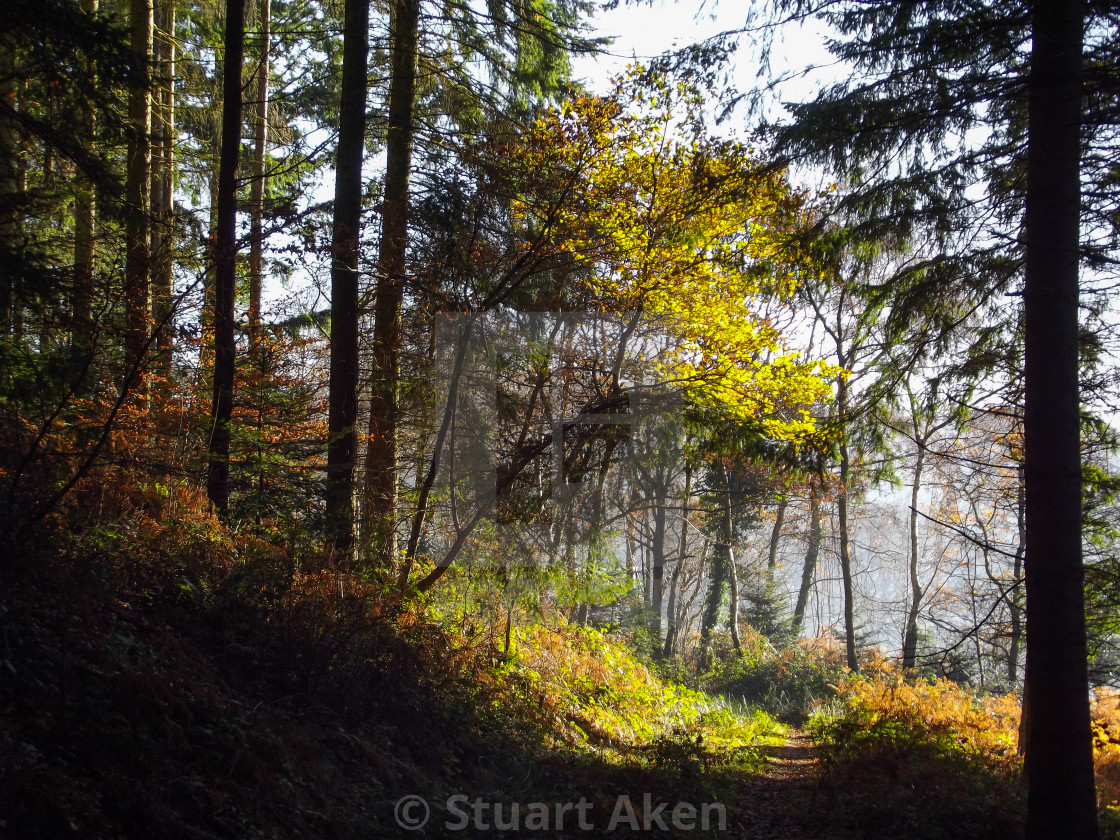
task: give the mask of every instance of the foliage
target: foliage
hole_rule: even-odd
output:
[[[780,649],[773,646],[765,636],[749,629],[742,636],[742,652],[718,663],[701,683],[706,690],[743,701],[783,720],[796,723],[803,722],[816,702],[832,695],[832,686],[841,682],[845,672],[844,653],[827,639],[800,639]]]
[[[1109,836],[1120,836],[1120,694],[1113,688],[1101,687],[1094,690],[1095,700],[1092,708],[1093,718],[1093,742],[1097,783],[1102,829]]]
[[[703,694],[679,685],[665,684],[623,646],[590,628],[568,627],[556,630],[540,624],[518,630],[516,656],[507,667],[523,676],[533,691],[540,693],[540,705],[579,742],[592,746],[610,746],[632,755],[634,750],[655,760],[671,754],[679,764],[682,746],[703,764],[757,765],[759,758],[758,748],[784,736],[783,726],[761,712],[749,717],[738,717]]]
[[[811,435],[816,426],[809,410],[828,393],[823,378],[831,369],[792,353],[762,306],[766,300],[789,300],[802,273],[815,270],[800,244],[810,218],[804,196],[791,189],[783,172],[773,170],[743,145],[706,136],[701,129],[701,91],[635,70],[619,81],[612,97],[579,96],[541,116],[516,148],[517,163],[538,174],[536,188],[516,201],[510,212],[528,229],[546,232],[570,258],[583,286],[588,308],[624,313],[641,313],[665,332],[654,353],[654,367],[666,381],[681,383],[695,404],[718,408],[736,422],[749,422],[772,437],[796,440]],[[568,201],[556,202],[556,194],[570,194]]]
[[[867,675],[853,675],[835,685],[836,698],[816,708],[807,727],[819,745],[826,770],[826,783],[845,806],[844,819],[913,837],[1015,836],[1020,811],[1019,762],[1016,750],[1020,706],[1014,696],[979,696],[943,678],[933,681],[908,679],[885,662],[877,662]]]

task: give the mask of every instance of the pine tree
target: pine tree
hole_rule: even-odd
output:
[[[133,62],[129,86],[129,102],[130,136],[127,171],[127,188],[125,295],[126,310],[124,368],[129,384],[142,392],[144,363],[150,327],[150,273],[151,109],[151,62],[153,43],[153,0],[130,0],[131,45]]]
[[[219,514],[224,516],[228,510],[229,494],[231,426],[233,411],[236,355],[235,332],[235,312],[237,247],[236,226],[237,200],[237,173],[241,150],[242,104],[242,76],[245,6],[244,0],[226,0],[225,46],[221,151],[218,181],[218,204],[214,275],[214,365],[207,493]]]
[[[1099,151],[1088,155],[1083,170],[1080,149],[1110,146],[1110,119],[1115,113],[1114,87],[1097,76],[1088,111],[1082,105],[1082,66],[1111,66],[1118,31],[1112,4],[1051,1],[969,4],[938,0],[929,3],[843,2],[826,6],[822,14],[839,32],[834,52],[853,64],[858,75],[823,91],[814,101],[792,106],[793,122],[777,131],[778,146],[786,155],[825,162],[847,182],[839,204],[870,238],[923,239],[930,255],[905,265],[877,290],[891,306],[888,331],[905,336],[920,315],[929,347],[956,328],[962,311],[994,309],[1004,292],[1023,280],[1026,317],[1026,543],[1028,663],[1028,837],[1097,837],[1088,709],[1081,550],[1078,393],[1078,246],[1104,267],[1108,235],[1081,244],[1079,184],[1085,177],[1087,235],[1113,230],[1112,224],[1098,225],[1116,201]],[[789,0],[777,6],[794,17],[815,11],[809,3]],[[1085,25],[1094,34],[1087,57],[1082,54]],[[1083,123],[1089,143],[1078,138]]]
[[[345,8],[342,88],[336,170],[334,220],[332,237],[330,383],[328,426],[329,434],[326,495],[326,514],[330,538],[343,563],[348,563],[354,540],[353,489],[354,465],[357,447],[357,391],[359,375],[358,340],[359,256],[362,192],[362,163],[365,145],[367,70],[369,43],[369,0],[347,0]]]
[[[1025,442],[1027,687],[1030,709],[1026,770],[1028,778],[1027,837],[1033,840],[1056,837],[1094,838],[1098,835],[1095,782],[1089,712],[1082,542],[1079,376],[1079,288],[1081,189],[1082,51],[1084,8],[1078,0],[1038,0],[1033,4],[1031,70],[1027,81],[1029,122],[1024,226],[1025,254],[1024,316],[1025,320]]]

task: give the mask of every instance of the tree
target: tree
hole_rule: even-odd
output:
[[[815,325],[820,328],[838,372],[834,379],[834,399],[828,407],[827,423],[835,441],[834,454],[838,480],[836,485],[837,529],[843,598],[844,635],[847,666],[854,671],[858,669],[855,617],[855,593],[852,569],[851,516],[859,482],[855,462],[863,455],[882,447],[881,431],[868,415],[885,383],[881,368],[885,350],[879,327],[880,310],[867,302],[860,289],[860,281],[871,274],[877,254],[865,255],[858,244],[853,247],[844,242],[840,254],[829,255],[833,267],[816,278],[810,277],[799,289],[800,297],[807,303]],[[825,250],[830,251],[834,244],[826,241]],[[806,557],[806,576],[810,574]]]
[[[928,451],[935,435],[958,420],[958,412],[950,413],[948,417],[938,417],[939,399],[945,395],[939,393],[939,381],[935,379],[928,383],[927,390],[919,396],[909,381],[904,383],[908,404],[906,435],[915,447],[911,487],[909,522],[909,557],[908,572],[910,595],[905,623],[902,650],[902,663],[904,668],[915,668],[917,664],[918,619],[927,588],[921,584],[919,576],[920,547],[918,538],[920,517],[919,500]]]
[[[226,0],[225,46],[221,150],[218,183],[218,210],[214,273],[214,364],[207,494],[221,517],[227,513],[229,496],[231,423],[233,414],[236,355],[235,326],[236,263],[238,249],[236,231],[238,168],[241,150],[242,104],[242,78],[245,6],[244,0]]]
[[[254,141],[250,205],[249,306],[247,316],[250,352],[253,356],[259,337],[261,322],[261,301],[263,277],[263,253],[265,236],[263,226],[265,184],[267,175],[268,145],[269,96],[271,0],[259,0],[259,27],[257,43],[256,94],[254,113]]]
[[[1097,836],[1096,796],[1089,714],[1082,544],[1079,378],[1079,280],[1081,200],[1081,143],[1084,6],[1076,0],[1036,0],[1032,8],[1032,52],[1027,87],[1029,116],[1024,244],[1025,394],[1024,443],[1027,630],[1027,689],[1030,707],[1027,763],[1028,789],[1027,838],[1055,837],[1088,838]]]
[[[71,341],[75,352],[92,352],[93,311],[94,253],[96,213],[96,187],[88,177],[79,176],[80,180],[75,200],[73,314]],[[79,131],[85,134],[86,141],[92,148],[96,131],[96,117],[92,103],[86,102],[81,110]],[[98,12],[98,0],[83,0],[82,9],[93,18]],[[0,157],[7,157],[9,167],[15,164],[15,152],[6,153],[3,141],[0,137]],[[90,84],[97,85],[96,68]],[[8,309],[0,303],[0,309]]]
[[[650,112],[628,111],[616,101],[584,96],[542,115],[516,146],[500,145],[502,172],[517,187],[506,205],[510,239],[500,244],[503,267],[486,271],[488,294],[479,292],[469,304],[490,312],[535,276],[560,278],[565,286],[534,289],[552,308],[560,304],[610,314],[626,326],[604,354],[601,379],[587,383],[586,400],[573,406],[578,413],[625,412],[631,400],[617,378],[622,360],[658,370],[656,381],[642,388],[643,400],[683,399],[722,418],[749,426],[756,434],[798,442],[811,437],[817,428],[810,409],[827,391],[819,365],[787,352],[781,334],[760,311],[766,299],[786,300],[799,267],[795,233],[802,219],[800,197],[790,191],[783,177],[753,160],[743,146],[698,136],[693,143],[668,137],[677,94],[668,83],[653,80]],[[522,471],[552,447],[554,434],[577,435],[584,423],[559,412],[545,432],[518,440],[499,470],[498,495],[509,491]],[[424,591],[442,577],[484,512],[474,511],[436,568],[416,585]],[[618,98],[641,101],[639,84]],[[698,110],[700,97],[685,94],[690,106]],[[471,247],[484,254],[488,250],[475,240]],[[454,418],[445,412],[444,427]]]
[[[366,105],[369,39],[369,0],[347,0],[345,7],[343,73],[336,166],[334,217],[332,235],[330,375],[329,395],[326,512],[329,536],[337,553],[346,563],[353,546],[353,480],[357,441],[357,391],[359,376],[358,308],[359,288],[359,245],[363,188],[362,165],[365,147]]]
[[[457,152],[448,149],[449,124],[465,137],[502,126],[507,131],[525,121],[534,104],[568,92],[568,51],[586,50],[589,44],[572,34],[590,7],[580,0],[549,4],[525,4],[503,0],[488,5],[484,13],[464,5],[422,17],[419,0],[394,0],[391,6],[391,44],[385,180],[375,294],[369,429],[366,457],[363,526],[373,557],[385,566],[395,562],[396,555],[403,340],[402,320],[409,275],[407,268],[411,192],[415,166],[413,147],[419,143],[435,169],[451,168]],[[426,174],[427,188],[441,190],[440,175]],[[472,65],[484,61],[487,79],[483,82]],[[418,81],[417,70],[422,62],[424,72]],[[407,571],[411,561],[406,557],[402,567]]]
[[[129,85],[129,141],[126,189],[127,193],[125,291],[126,320],[125,327],[124,368],[127,379],[142,386],[144,358],[146,352],[150,327],[150,266],[151,126],[151,61],[153,42],[153,0],[130,0],[131,45],[133,62]]]
[[[366,458],[366,518],[375,559],[387,567],[395,564],[396,546],[398,389],[400,374],[401,316],[404,288],[409,196],[414,131],[419,11],[419,0],[396,0],[392,6],[389,111],[381,240],[378,259],[370,407],[370,425]]]
[[[803,627],[805,614],[818,563],[822,541],[821,500],[822,478],[818,475],[809,478],[809,518],[807,547],[802,567],[802,573],[794,610],[791,620],[791,628],[794,633],[800,633]]]
[[[843,3],[828,5],[822,14],[840,30],[834,51],[854,64],[859,76],[826,89],[815,101],[792,106],[793,121],[777,135],[783,152],[823,160],[854,183],[845,204],[867,229],[926,237],[937,246],[932,257],[895,275],[879,289],[891,305],[890,326],[904,333],[918,312],[940,324],[923,341],[931,346],[959,323],[959,312],[989,308],[1011,284],[1023,278],[1026,324],[1026,544],[1028,664],[1028,837],[1095,837],[1097,832],[1089,729],[1081,554],[1078,430],[1078,282],[1081,162],[1080,126],[1107,144],[1110,106],[1104,105],[1095,120],[1085,120],[1082,104],[1083,29],[1090,9],[1096,60],[1107,62],[1116,41],[1113,7],[1039,0],[1029,6],[1015,3]],[[1086,218],[1096,221],[1115,198],[1100,166],[1087,168]],[[1106,267],[1107,236],[1085,250]],[[810,11],[810,4],[792,0],[778,6],[796,15]],[[1113,226],[1086,227],[1091,237]],[[976,201],[976,185],[986,188],[986,198]],[[1110,97],[1104,86],[1096,94],[1103,103]],[[1046,712],[1036,709],[1036,689]]]
[[[153,147],[151,179],[150,272],[152,313],[157,333],[158,363],[164,379],[170,377],[172,366],[172,330],[174,221],[173,208],[174,192],[175,106],[176,0],[156,0],[154,8],[154,31],[153,60],[154,76],[152,134]]]

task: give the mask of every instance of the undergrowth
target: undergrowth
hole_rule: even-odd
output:
[[[884,662],[876,662],[868,675],[853,675],[835,685],[835,698],[816,707],[807,728],[817,742],[825,769],[825,790],[838,821],[872,836],[904,836],[917,838],[1016,837],[1020,831],[1023,799],[1019,782],[1020,762],[1016,753],[1019,705],[1014,696],[982,697],[949,681],[908,678]]]
[[[803,724],[817,701],[832,696],[832,685],[842,680],[846,669],[843,651],[823,639],[801,639],[780,648],[776,647],[763,635],[746,626],[740,630],[742,646],[740,653],[729,655],[715,665],[700,683],[705,690],[744,702],[788,723]]]
[[[557,731],[570,743],[601,753],[604,748],[615,751],[622,759],[646,758],[656,764],[688,768],[721,766],[755,770],[761,764],[760,747],[785,740],[785,728],[766,713],[737,714],[715,698],[683,686],[664,682],[639,661],[624,646],[591,628],[534,625],[518,629],[514,656],[507,665],[509,671],[520,675],[526,685],[541,696],[541,707],[551,715]]]
[[[761,748],[782,738],[782,726],[763,714],[743,716],[705,694],[661,681],[618,640],[544,616],[545,623],[517,628],[509,653],[496,648],[490,635],[441,626],[421,601],[404,602],[374,576],[324,570],[314,541],[260,526],[233,533],[213,519],[201,494],[184,487],[121,483],[84,486],[55,524],[55,539],[4,568],[0,603],[0,835],[10,838],[100,837],[173,838],[415,837],[395,824],[393,806],[402,795],[421,795],[433,804],[426,837],[474,835],[444,830],[447,796],[458,793],[503,802],[564,802],[587,794],[600,810],[623,793],[659,802],[724,801],[731,811],[741,777],[761,765]]]

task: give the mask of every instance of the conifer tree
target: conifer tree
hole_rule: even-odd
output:
[[[241,148],[242,106],[242,77],[245,0],[226,0],[226,11],[221,155],[218,179],[218,204],[214,275],[214,365],[207,493],[219,514],[224,516],[228,510],[229,494],[231,425],[233,412],[235,361],[235,306],[237,249],[236,224],[237,202],[237,174]]]
[[[332,239],[330,384],[328,426],[329,433],[326,496],[326,512],[329,534],[335,549],[344,562],[348,562],[354,539],[353,490],[354,463],[357,447],[357,391],[359,375],[358,340],[359,259],[362,189],[362,163],[365,146],[367,71],[369,43],[369,0],[347,0],[345,7],[343,71],[336,171],[334,217]]]
[[[130,0],[131,49],[133,62],[129,84],[129,105],[130,135],[127,166],[126,211],[125,322],[124,372],[138,385],[142,383],[144,359],[150,325],[150,265],[151,91],[151,61],[153,42],[153,0]]]
[[[787,156],[826,163],[846,181],[839,205],[871,237],[928,242],[931,256],[907,263],[876,291],[891,306],[887,332],[904,337],[920,315],[925,346],[934,347],[959,324],[962,312],[993,311],[1008,290],[1024,283],[1026,378],[1026,546],[1028,662],[1028,837],[1097,837],[1088,705],[1081,552],[1078,387],[1078,262],[1082,250],[1104,270],[1114,224],[1105,221],[1117,198],[1099,150],[1080,157],[1097,140],[1109,149],[1116,94],[1101,74],[1089,90],[1092,109],[1083,108],[1082,66],[1112,67],[1118,29],[1112,4],[1037,0],[1029,5],[1004,1],[965,4],[938,0],[929,3],[847,2],[826,5],[820,13],[839,31],[833,51],[854,66],[853,78],[824,89],[816,100],[791,106],[793,121],[777,130],[778,148]],[[817,12],[814,3],[780,0],[778,8],[794,17]],[[1087,221],[1084,243],[1078,237],[1082,213]],[[1078,192],[1083,177],[1088,185],[1083,206]],[[1085,27],[1094,37],[1083,55]]]

